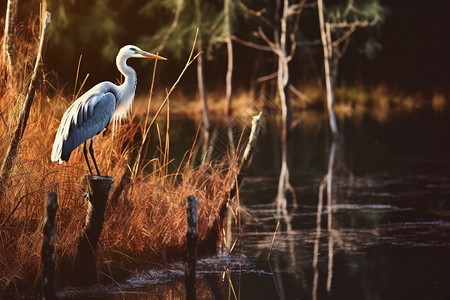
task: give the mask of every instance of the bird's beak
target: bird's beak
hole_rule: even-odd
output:
[[[167,60],[167,59],[161,56],[153,54],[148,52],[143,51],[138,53],[147,58],[151,58],[159,60]]]

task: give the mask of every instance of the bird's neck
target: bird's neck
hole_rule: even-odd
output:
[[[117,67],[120,72],[124,75],[124,81],[118,88],[118,95],[116,95],[117,102],[114,116],[119,120],[125,117],[127,113],[131,108],[134,98],[137,80],[136,72],[131,67],[126,64],[126,60],[119,57],[117,57],[116,62]]]

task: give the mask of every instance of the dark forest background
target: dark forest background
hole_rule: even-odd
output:
[[[339,65],[338,85],[375,85],[382,84],[395,91],[430,94],[436,91],[447,93],[449,84],[449,62],[450,28],[448,20],[448,0],[424,1],[417,0],[405,1],[383,1],[379,2],[387,11],[384,21],[375,29],[364,29],[355,33],[348,48]],[[173,14],[168,8],[150,1],[99,1],[77,0],[61,1],[49,0],[46,7],[52,12],[52,27],[46,60],[49,69],[56,71],[62,83],[73,88],[79,56],[83,55],[80,77],[89,72],[88,87],[99,81],[119,78],[114,59],[120,46],[127,44],[135,44],[146,50],[152,51],[152,37],[158,34],[158,30],[172,22]],[[255,78],[272,73],[276,70],[276,57],[271,53],[262,52],[234,42],[234,72],[233,83],[235,88],[248,89]],[[321,45],[298,47],[298,54],[290,64],[292,82],[303,84],[315,83],[322,76]],[[205,51],[206,62],[205,69],[207,89],[223,88],[226,69],[226,49],[223,43]],[[165,86],[172,83],[182,68],[191,48],[192,44],[180,38],[177,51],[162,49],[161,54],[169,59],[158,71],[158,82]],[[320,37],[316,9],[305,10],[300,20],[300,32],[304,40],[316,41]],[[256,27],[255,21],[237,12],[234,20],[234,35],[244,39],[253,39],[252,34]],[[19,21],[25,22],[30,16],[39,12],[39,1],[29,0],[19,0]],[[191,68],[180,83],[184,91],[188,93],[196,90],[195,68]],[[140,83],[150,80],[149,63],[131,63],[138,71]],[[213,11],[221,11],[223,1],[205,1],[203,5],[209,5]],[[260,8],[267,6],[269,10],[272,1],[242,1]],[[196,24],[185,28],[193,37]],[[1,2],[0,11],[5,12],[6,1]],[[372,50],[368,56],[367,42],[371,43]],[[337,1],[325,1],[325,5],[332,4]],[[141,86],[143,90],[149,89]]]

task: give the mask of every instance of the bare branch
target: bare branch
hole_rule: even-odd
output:
[[[356,30],[356,26],[352,26],[338,38],[336,40],[332,42],[332,46],[334,47],[337,46],[341,43],[349,38],[352,33]]]
[[[289,17],[291,13],[295,12],[295,17],[294,24],[289,36],[291,43],[291,47],[289,55],[287,57],[287,62],[291,61],[295,54],[295,52],[297,44],[295,41],[296,39],[296,35],[299,29],[299,22],[300,16],[306,4],[305,4],[307,0],[300,0],[299,4],[289,6],[288,9],[287,13],[287,17]],[[293,10],[292,9],[295,5],[297,8]]]
[[[313,41],[309,41],[305,42],[306,41],[300,42],[296,42],[297,46],[314,46],[321,45],[321,41],[318,39],[317,39]]]
[[[268,44],[272,51],[273,52],[278,55],[282,55],[282,53],[280,51],[279,47],[278,47],[271,41],[270,40],[265,34],[260,26],[258,28],[258,33],[261,38]]]
[[[377,16],[371,21],[361,21],[345,22],[347,21],[336,23],[330,23],[331,30],[332,29],[348,28],[353,27],[368,27],[376,25],[380,20],[381,19]]]
[[[272,73],[271,74],[259,77],[256,80],[256,82],[259,83],[266,81],[268,81],[274,79],[278,76],[278,73],[276,72]]]
[[[353,8],[353,4],[354,0],[349,0],[345,9],[343,13],[343,19],[346,19],[348,15]]]
[[[238,37],[234,35],[230,37],[232,38],[231,39],[243,45],[259,50],[265,51],[272,52],[272,50],[271,48],[267,46],[261,45],[251,42],[243,40]]]
[[[180,15],[183,4],[183,2],[182,0],[178,0],[176,6],[175,14],[174,19],[169,29],[168,30],[159,46],[156,48],[156,52],[160,52],[166,45],[169,39],[174,31],[178,25]]]
[[[299,98],[305,101],[310,102],[311,102],[311,98],[297,89],[291,84],[289,86],[289,90]]]
[[[299,14],[301,14],[304,8],[309,8],[317,6],[317,2],[305,3],[307,0],[302,0],[302,2],[295,4],[290,5],[288,11],[288,16]]]
[[[254,16],[258,18],[262,21],[267,25],[271,27],[273,27],[274,26],[272,22],[266,18],[265,18],[263,14],[266,12],[266,8],[264,8],[258,11],[253,10],[247,7],[242,1],[238,0],[237,1],[237,3],[241,8],[244,11],[248,14]]]

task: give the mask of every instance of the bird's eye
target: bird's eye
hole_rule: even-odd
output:
[[[130,50],[136,52],[137,50],[137,49],[133,47],[131,48],[130,49]]]

